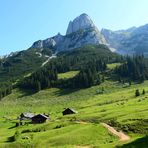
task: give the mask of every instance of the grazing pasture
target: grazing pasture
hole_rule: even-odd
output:
[[[4,98],[0,102],[0,147],[59,147],[72,148],[84,146],[89,147],[99,147],[103,148],[119,146],[117,147],[126,147],[133,144],[140,142],[143,137],[143,145],[146,145],[146,139],[144,142],[145,137],[148,133],[148,80],[141,84],[133,84],[127,87],[120,83],[107,80],[99,86],[94,86],[90,88],[77,90],[52,88],[40,91],[39,93],[34,93],[30,90],[26,91],[27,90],[14,89],[12,94]],[[41,124],[26,124],[22,126],[15,127],[18,116],[23,112],[31,112],[35,114],[44,113],[46,114],[50,113],[50,120],[45,123]],[[103,128],[102,123],[105,123],[113,127],[118,131],[122,130],[122,131],[128,135],[131,139],[127,141],[120,141],[118,137],[114,135],[104,127]],[[79,113],[65,116],[61,115],[64,108],[74,108]],[[135,91],[138,87],[141,95],[137,97],[135,95]],[[67,75],[61,74],[60,77],[63,78],[67,77]],[[145,93],[146,94],[142,95],[142,89],[145,89]],[[104,89],[103,93],[98,93],[102,90],[102,86]]]

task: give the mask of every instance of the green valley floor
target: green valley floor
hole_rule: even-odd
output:
[[[148,80],[141,84],[133,84],[130,86],[124,85],[117,82],[110,81],[106,81],[100,85],[85,89],[75,90],[54,88],[43,90],[37,93],[29,91],[14,89],[12,94],[4,98],[0,102],[0,147],[4,147],[9,148],[13,147],[44,148],[50,147],[61,148],[111,148],[117,147],[126,148],[146,148],[148,144]],[[17,119],[22,112],[45,113],[50,113],[51,119],[43,124],[27,124],[19,127],[15,127]],[[121,141],[118,136],[102,125],[102,123],[108,124],[116,130],[116,132],[122,131],[131,138]],[[75,109],[79,113],[71,115],[63,116],[62,111],[68,107]],[[142,94],[142,89],[145,89],[146,93],[135,98],[135,90],[138,88]],[[102,86],[104,90],[102,93]]]

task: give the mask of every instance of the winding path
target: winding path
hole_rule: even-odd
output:
[[[45,62],[43,62],[41,67],[42,67],[47,64],[50,60],[57,57],[56,54],[57,53],[51,55],[53,56],[49,57],[48,58]]]
[[[116,129],[105,123],[101,123],[104,127],[108,129],[110,132],[118,137],[119,137],[120,141],[126,141],[130,140],[130,137],[122,132],[123,131],[118,132]]]

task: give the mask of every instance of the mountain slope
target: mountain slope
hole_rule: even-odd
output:
[[[24,75],[29,73],[41,67],[42,63],[46,61],[49,56],[51,56],[52,52],[52,50],[48,49],[36,49],[30,48],[30,49],[15,53],[1,60],[0,69],[0,82],[9,81],[14,81],[20,77],[24,76]]]
[[[42,89],[44,89],[52,87],[63,87],[70,88],[89,87],[93,85],[100,84],[103,80],[102,78],[101,80],[98,72],[104,72],[107,66],[106,64],[111,62],[115,62],[115,61],[120,58],[116,54],[111,52],[107,46],[103,45],[87,45],[80,48],[71,50],[69,51],[65,51],[58,53],[57,58],[52,60],[44,67],[31,74],[31,75],[20,81],[18,85],[19,87],[27,89],[33,89],[37,91],[39,91]],[[66,80],[67,81],[62,81],[57,79],[57,74],[59,73],[71,71],[72,70],[76,70],[80,72],[72,79]]]

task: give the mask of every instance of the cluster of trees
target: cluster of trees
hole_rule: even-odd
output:
[[[83,88],[90,87],[94,85],[99,85],[103,80],[104,82],[104,76],[101,76],[100,73],[106,70],[107,66],[105,62],[104,61],[100,59],[101,60],[93,61],[91,62],[86,65],[85,68],[82,69],[78,75],[74,78],[73,82],[73,86],[79,88]]]
[[[131,80],[143,82],[146,79],[148,79],[148,69],[147,65],[148,63],[146,59],[145,59],[143,55],[141,56],[127,57],[127,59],[125,63],[115,69],[115,71],[119,76],[123,77],[127,77],[131,79]]]
[[[0,100],[4,97],[10,94],[11,94],[12,90],[12,86],[6,86],[8,87],[0,88]]]
[[[89,67],[89,68],[81,70],[79,74],[73,79],[73,82],[72,87],[77,88],[85,88],[90,87],[94,85],[100,84],[101,83],[101,79],[100,76],[95,69]]]
[[[97,71],[102,71],[107,68],[106,63],[108,63],[106,59],[104,58],[97,57],[91,58],[89,56],[84,58],[84,59],[81,57],[76,57],[78,56],[74,57],[73,56],[71,57],[60,57],[57,59],[52,60],[46,67],[54,67],[58,73],[62,73],[72,70],[79,70],[84,68],[87,64],[91,65],[95,65]]]
[[[54,69],[50,69],[50,70],[46,68],[43,68],[33,73],[31,76],[27,77],[24,79],[23,80],[20,84],[20,87],[25,88],[26,88],[29,89],[27,88],[33,89],[37,91],[40,91],[42,89],[49,88],[55,85],[55,84],[57,80],[57,71]]]
[[[135,94],[136,97],[140,96],[140,92],[139,89],[136,89]],[[142,90],[142,95],[145,95],[146,91],[145,93],[145,89]]]

